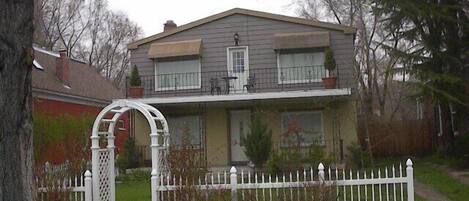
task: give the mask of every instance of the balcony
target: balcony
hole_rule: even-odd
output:
[[[322,78],[326,76],[327,72],[321,64],[316,66],[310,66],[283,68],[273,68],[253,69],[238,71],[214,71],[192,72],[165,74],[158,74],[150,76],[141,76],[142,85],[144,88],[144,98],[161,97],[203,96],[217,96],[238,95],[259,93],[278,92],[300,91],[319,90],[324,90]],[[340,78],[340,74],[336,73],[337,78],[337,89],[347,87]]]

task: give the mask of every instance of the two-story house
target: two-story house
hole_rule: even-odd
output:
[[[273,132],[274,149],[288,149],[292,141],[306,147],[313,145],[322,146],[339,160],[343,158],[347,146],[356,140],[356,105],[354,97],[355,85],[353,81],[354,41],[355,28],[328,23],[250,10],[236,8],[180,26],[171,21],[166,22],[163,32],[136,41],[128,45],[131,55],[131,65],[136,66],[140,74],[145,96],[137,100],[153,105],[161,110],[168,120],[171,134],[170,140],[172,146],[177,146],[185,134],[189,136],[194,149],[200,152],[200,157],[209,166],[225,166],[233,164],[245,164],[248,160],[244,152],[240,139],[248,133],[251,120],[255,114],[261,117]],[[132,115],[132,128],[136,143],[148,152],[150,143],[148,127],[139,115]],[[337,67],[334,72],[329,72],[324,68],[325,48],[330,48],[334,51]],[[325,88],[322,79],[332,74],[337,77],[336,87],[330,89]],[[288,135],[291,125],[298,128],[296,135]]]

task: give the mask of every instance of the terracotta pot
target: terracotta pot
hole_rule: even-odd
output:
[[[330,77],[322,78],[325,90],[326,89],[332,89],[336,88],[336,83],[337,77],[333,76]]]
[[[129,87],[129,96],[133,98],[142,98],[144,93],[144,88],[142,87]]]

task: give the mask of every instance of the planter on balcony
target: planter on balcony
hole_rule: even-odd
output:
[[[142,98],[144,93],[144,88],[139,86],[137,87],[129,87],[129,96],[133,98]]]
[[[333,76],[328,77],[322,78],[325,90],[326,89],[332,89],[336,88],[336,83],[337,77]]]

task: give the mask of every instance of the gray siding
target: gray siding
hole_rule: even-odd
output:
[[[235,14],[200,26],[165,37],[153,42],[163,42],[195,39],[202,38],[202,58],[201,60],[202,72],[213,71],[222,71],[227,69],[227,60],[226,49],[233,46],[233,35],[236,31],[240,36],[240,46],[248,46],[249,50],[249,67],[251,70],[269,68],[277,68],[277,61],[276,54],[272,47],[273,39],[274,34],[279,33],[302,32],[325,31],[330,31],[331,35],[331,47],[334,51],[338,66],[338,76],[340,87],[352,87],[353,74],[353,35],[341,32],[303,25],[239,14]],[[131,64],[137,66],[141,76],[147,76],[154,75],[154,64],[152,60],[147,58],[147,54],[150,43],[138,46],[140,47],[131,51]],[[317,83],[317,88],[322,88],[322,83]],[[203,78],[202,85],[209,83]]]

